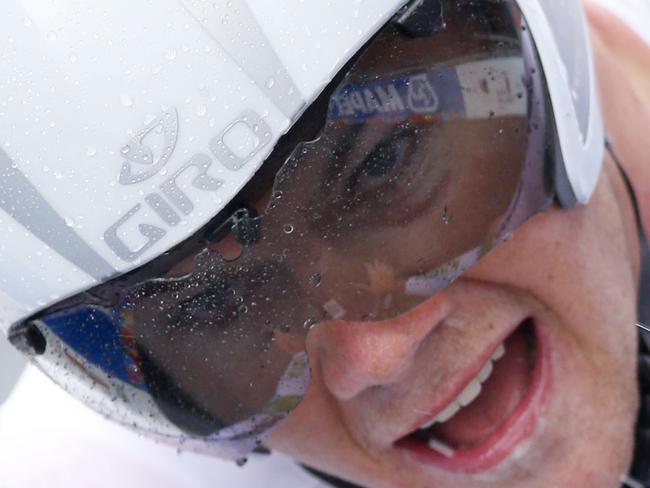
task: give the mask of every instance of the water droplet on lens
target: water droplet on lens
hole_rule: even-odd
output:
[[[275,79],[272,77],[271,77],[266,80],[266,86],[268,89],[272,89],[274,87],[275,83]]]
[[[322,277],[320,273],[315,273],[310,277],[309,282],[311,286],[316,287],[320,286],[322,279]]]
[[[317,321],[313,318],[309,318],[304,322],[303,327],[306,329],[310,329],[314,327],[316,325]]]
[[[286,224],[283,228],[284,233],[288,235],[293,233],[294,231],[294,227],[290,224]]]
[[[446,225],[450,224],[451,220],[451,217],[448,211],[448,207],[447,209],[446,205],[443,211],[442,220],[445,225]]]

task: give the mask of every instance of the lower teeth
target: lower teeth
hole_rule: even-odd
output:
[[[446,457],[451,458],[455,453],[455,449],[437,438],[433,437],[428,442],[429,447],[434,450]]]

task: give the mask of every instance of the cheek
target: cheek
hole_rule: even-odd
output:
[[[611,191],[602,182],[589,205],[567,210],[556,207],[531,219],[467,273],[470,277],[508,285],[528,291],[560,318],[568,333],[572,334],[578,343],[598,349],[605,345],[615,354],[634,353],[636,308],[637,280],[635,265],[637,258],[630,249],[626,235],[631,230],[621,218],[622,213]]]
[[[569,210],[554,208],[531,219],[466,274],[472,278],[505,285],[530,293],[546,308],[553,351],[554,385],[556,402],[547,411],[549,439],[554,439],[543,454],[548,466],[563,466],[565,456],[573,456],[575,466],[582,466],[585,475],[598,465],[610,467],[609,473],[621,473],[626,470],[631,456],[635,415],[638,404],[636,307],[637,295],[637,250],[631,247],[627,236],[634,232],[633,219],[626,208],[621,208],[607,184],[601,183],[590,204]],[[615,452],[604,453],[603,445],[617,445]]]

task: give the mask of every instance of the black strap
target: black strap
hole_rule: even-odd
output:
[[[640,337],[639,348],[638,373],[641,404],[637,419],[636,437],[634,459],[628,481],[622,485],[626,488],[650,488],[650,333],[639,328]],[[641,271],[638,304],[638,321],[645,326],[650,325],[650,252],[647,239],[636,194],[630,180],[621,163],[609,139],[606,139],[606,148],[617,165],[626,185],[635,213],[639,234],[641,250]]]
[[[363,488],[362,486],[354,484],[350,482],[340,479],[328,474],[321,472],[307,466],[303,465],[303,468],[311,474],[318,478],[322,481],[330,485],[335,488]]]
[[[624,180],[635,214],[639,235],[641,250],[641,269],[640,284],[638,304],[638,321],[645,325],[650,325],[650,252],[648,244],[647,235],[645,231],[637,198],[632,184],[612,145],[611,141],[607,138],[605,142],[605,146],[616,164]],[[645,333],[641,335],[649,352],[650,350],[650,334]]]

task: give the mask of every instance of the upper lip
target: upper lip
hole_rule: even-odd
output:
[[[514,321],[506,329],[502,330],[497,338],[489,341],[483,348],[481,353],[473,358],[469,364],[465,364],[462,369],[454,372],[441,379],[440,384],[446,383],[448,386],[444,395],[433,398],[429,402],[414,410],[420,412],[426,412],[419,416],[412,423],[396,436],[393,442],[394,443],[412,434],[424,424],[431,420],[454,400],[479,372],[483,366],[490,358],[497,347],[506,340],[507,337],[518,328],[527,316],[523,315],[518,319]],[[431,368],[436,368],[434,363]]]

